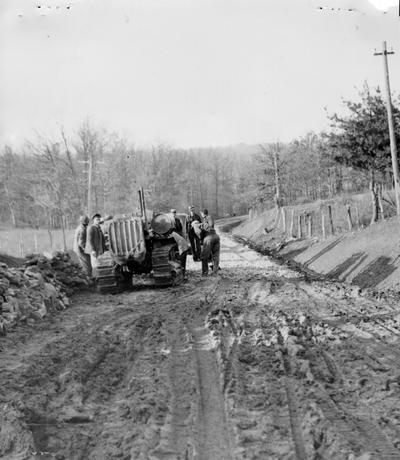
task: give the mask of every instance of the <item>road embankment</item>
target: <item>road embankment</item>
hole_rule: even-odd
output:
[[[274,230],[270,214],[266,213],[256,219],[245,221],[231,230],[235,237],[243,239],[260,252],[269,255],[286,262],[291,266],[296,266],[306,272],[322,275],[327,278],[355,284],[363,289],[371,289],[375,291],[398,291],[400,287],[400,223],[398,218],[389,219],[372,225],[367,228],[338,234],[325,239],[319,238],[289,238],[280,231]]]

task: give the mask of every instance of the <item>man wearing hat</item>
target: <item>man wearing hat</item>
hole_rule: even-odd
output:
[[[176,209],[171,209],[171,212],[170,210],[174,223],[174,227],[176,232],[181,236],[183,236],[182,230],[183,230],[182,224],[179,218],[176,217]]]
[[[90,255],[85,253],[85,249],[87,238],[87,229],[89,221],[88,216],[84,215],[79,218],[79,225],[76,229],[74,239],[74,251],[77,255],[83,270],[89,278],[92,276],[92,269]]]
[[[98,257],[105,252],[105,239],[104,235],[100,226],[101,220],[101,215],[97,213],[92,217],[93,223],[89,229],[88,234],[88,238],[90,250],[90,255],[92,268],[96,268],[98,264]]]
[[[201,219],[199,215],[195,211],[194,206],[189,206],[189,212],[187,218],[187,232],[189,239],[192,251],[193,261],[200,261],[200,257],[201,247],[200,239],[195,232],[193,226],[193,222],[197,222],[201,223]]]
[[[208,264],[211,260],[213,269],[213,275],[217,275],[219,270],[220,248],[220,239],[214,228],[214,222],[211,216],[210,217],[206,209],[202,213],[203,221],[201,225],[196,225],[195,228],[196,233],[202,237],[202,248],[200,256],[202,263],[202,276],[208,276]]]

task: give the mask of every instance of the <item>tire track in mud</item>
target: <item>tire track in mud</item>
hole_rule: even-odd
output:
[[[388,303],[382,304],[380,301],[380,307],[385,309],[385,311],[376,311],[376,302],[363,298],[345,298],[340,300],[346,300],[345,313],[337,317],[339,299],[334,299],[327,288],[323,289],[329,293],[319,293],[319,300],[316,299],[310,286],[304,284],[297,286],[307,297],[319,311],[322,300],[337,315],[333,318],[328,315],[324,315],[323,312],[315,313],[315,309],[308,309],[308,313],[317,321],[324,323],[331,327],[342,331],[347,335],[351,334],[360,338],[367,346],[366,355],[362,356],[366,360],[371,359],[376,362],[373,368],[378,364],[383,368],[397,368],[400,376],[400,367],[399,363],[400,355],[400,341],[395,342],[393,338],[400,338],[400,319],[395,320],[394,317],[399,317],[400,313]],[[361,307],[356,307],[357,300],[362,303]]]
[[[226,276],[224,272],[219,290],[220,294],[211,305],[206,321],[216,352],[228,421],[232,458],[239,460],[250,458],[281,458],[279,454],[283,454],[282,458],[291,458],[292,448],[287,436],[290,431],[290,420],[286,408],[286,395],[282,390],[282,382],[280,364],[275,351],[271,354],[269,349],[259,342],[260,337],[249,330],[248,316],[253,321],[257,321],[256,315],[249,311],[248,289],[236,281],[237,275],[229,272]],[[264,279],[263,275],[257,278]]]
[[[296,396],[295,387],[296,389],[296,379],[292,378],[291,364],[286,352],[285,354],[281,349],[280,354],[281,363],[285,373],[284,381],[286,393],[292,436],[294,443],[297,460],[307,460],[307,455],[303,439],[303,436],[300,422],[299,405]],[[279,341],[282,348],[283,348],[283,339],[280,333],[279,335]]]
[[[279,376],[279,369],[273,370],[273,360],[267,359],[269,370],[264,374],[267,381],[267,387],[271,388],[274,379],[286,388],[285,403],[290,416],[285,424],[290,424],[297,457],[302,458],[346,458],[353,454],[361,455],[368,452],[370,457],[378,460],[399,458],[400,454],[377,421],[377,415],[357,397],[356,387],[347,385],[347,379],[342,377],[345,372],[325,348],[328,342],[320,341],[324,329],[319,326],[322,311],[318,311],[319,319],[313,318],[303,296],[295,295],[296,303],[291,305],[292,298],[285,299],[284,293],[276,294],[276,303],[270,303],[271,299],[280,287],[285,288],[286,282],[277,284],[272,280],[265,279],[253,283],[249,288],[246,313],[241,319],[244,332],[238,347],[239,361],[244,360],[247,365],[246,371],[248,376],[252,373],[251,367],[259,367],[259,362],[268,356],[268,348],[279,356],[283,374]],[[244,415],[239,423],[244,431],[257,422],[249,415],[250,419]],[[244,337],[251,337],[252,347],[249,357],[243,356]],[[284,447],[280,453],[267,453],[273,458],[285,458]],[[257,436],[253,435],[246,451],[257,443]],[[363,342],[358,347],[360,360],[363,354]],[[312,332],[315,325],[321,337],[315,337]],[[279,395],[271,406],[279,404]],[[280,334],[286,338],[283,342],[278,340]],[[254,372],[253,383],[257,381],[257,372]],[[240,383],[236,383],[236,390],[240,390]],[[236,378],[243,379],[237,371]],[[286,315],[294,320],[288,322]],[[344,456],[336,456],[339,451]],[[245,384],[246,391],[249,386]],[[268,424],[269,420],[263,419]]]
[[[186,343],[190,344],[191,353],[186,355],[191,360],[193,373],[192,388],[194,392],[191,399],[197,403],[192,407],[192,435],[193,449],[192,456],[188,457],[197,460],[231,460],[232,458],[228,423],[225,408],[225,401],[223,387],[223,379],[216,352],[216,344],[211,332],[207,327],[207,312],[218,304],[221,293],[221,284],[220,277],[212,277],[202,282],[201,296],[192,296],[190,307],[184,298],[187,314],[180,316],[185,329]],[[180,303],[178,309],[183,308]],[[194,394],[198,397],[193,398]]]
[[[168,375],[169,397],[169,404],[168,413],[161,431],[160,442],[152,454],[162,459],[170,459],[181,460],[193,458],[194,449],[193,436],[193,420],[196,409],[193,402],[196,391],[195,373],[193,363],[193,341],[185,324],[172,308],[166,320],[167,346],[162,352],[167,356],[166,366]]]
[[[382,459],[394,459],[399,457],[399,453],[384,434],[375,420],[372,412],[358,398],[354,398],[351,388],[346,384],[346,380],[339,378],[335,386],[335,378],[339,375],[331,357],[317,345],[313,344],[312,324],[305,322],[303,332],[301,327],[293,316],[288,323],[284,317],[284,322],[287,327],[286,333],[286,354],[289,368],[296,369],[301,369],[300,361],[304,360],[304,355],[306,355],[309,374],[307,377],[308,383],[298,375],[296,381],[304,386],[304,391],[307,395],[307,386],[313,385],[314,398],[317,397],[317,402],[323,413],[334,429],[348,444],[354,451],[360,453],[367,452],[378,460]],[[324,376],[320,365],[325,361],[326,368]],[[330,383],[328,388],[325,384]]]
[[[150,331],[150,339],[159,330],[161,324],[157,319],[158,315],[136,313],[129,307],[123,308],[105,314],[101,313],[91,322],[83,321],[67,334],[61,334],[54,340],[46,341],[44,345],[25,357],[14,373],[16,384],[13,388],[8,382],[11,376],[4,373],[0,376],[4,397],[21,401],[9,420],[4,419],[5,427],[13,423],[21,439],[31,434],[31,441],[27,442],[25,449],[28,453],[20,458],[33,458],[29,452],[39,452],[39,458],[53,458],[56,454],[59,458],[72,459],[88,459],[113,458],[113,448],[122,441],[129,420],[141,420],[140,410],[131,417],[131,407],[123,407],[128,394],[132,389],[130,379],[135,372],[137,359],[149,338],[146,331]],[[110,438],[105,448],[98,449],[97,443],[101,446],[103,434]],[[163,408],[156,405],[155,409],[149,410],[159,416],[163,414]],[[11,421],[17,418],[26,421],[17,426]],[[111,428],[114,423],[119,428]]]
[[[194,352],[197,372],[199,397],[198,416],[197,424],[198,428],[198,443],[196,447],[196,453],[194,458],[198,460],[232,460],[228,426],[225,411],[225,405],[224,396],[221,390],[221,377],[214,351],[215,345],[211,343],[209,331],[203,326],[192,328],[192,333],[194,337]]]
[[[393,321],[393,316],[398,316],[398,312],[387,302],[355,296],[333,299],[329,287],[322,286],[323,292],[313,294],[312,287],[302,285],[302,290],[307,294],[314,307],[321,308],[322,303],[330,303],[329,308],[333,310],[342,309],[345,301],[346,315],[337,319],[324,318],[324,314],[310,313],[313,323],[314,336],[328,367],[333,363],[334,367],[331,373],[335,381],[338,368],[332,357],[322,349],[323,345],[321,327],[344,332],[340,341],[349,343],[348,352],[352,357],[351,362],[358,363],[356,367],[365,363],[371,372],[364,372],[364,377],[358,379],[357,385],[351,381],[351,371],[342,369],[334,388],[320,384],[321,392],[327,395],[325,402],[330,402],[328,410],[340,421],[346,420],[349,429],[359,433],[364,442],[363,447],[368,449],[376,459],[391,459],[400,458],[400,428],[396,414],[398,410],[397,399],[389,386],[394,383],[399,384],[400,367],[398,358],[399,352],[397,321]],[[377,382],[377,390],[381,395],[378,401],[368,388],[370,380]],[[366,395],[362,398],[349,398],[350,393]],[[394,408],[390,407],[394,397],[396,400]],[[389,327],[386,327],[385,321],[389,321]],[[391,411],[395,417],[390,419]],[[312,366],[317,369],[315,361]],[[346,321],[350,321],[349,326]]]

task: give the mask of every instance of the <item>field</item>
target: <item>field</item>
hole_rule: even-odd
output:
[[[14,256],[21,257],[31,253],[38,253],[51,252],[64,249],[64,247],[62,230],[32,229],[33,228],[15,229],[10,228],[6,229],[0,229],[0,252]],[[73,249],[73,243],[74,229],[66,229],[66,249]]]

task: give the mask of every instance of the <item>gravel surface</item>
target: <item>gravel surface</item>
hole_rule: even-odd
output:
[[[105,459],[199,459],[203,460],[246,459],[316,459],[379,460],[400,458],[400,313],[396,300],[368,298],[355,289],[336,283],[306,280],[302,274],[284,267],[226,237],[222,237],[221,270],[218,276],[200,277],[201,265],[189,262],[189,280],[178,287],[155,290],[144,289],[117,295],[79,294],[72,297],[70,308],[33,325],[23,324],[0,339],[0,459]]]

